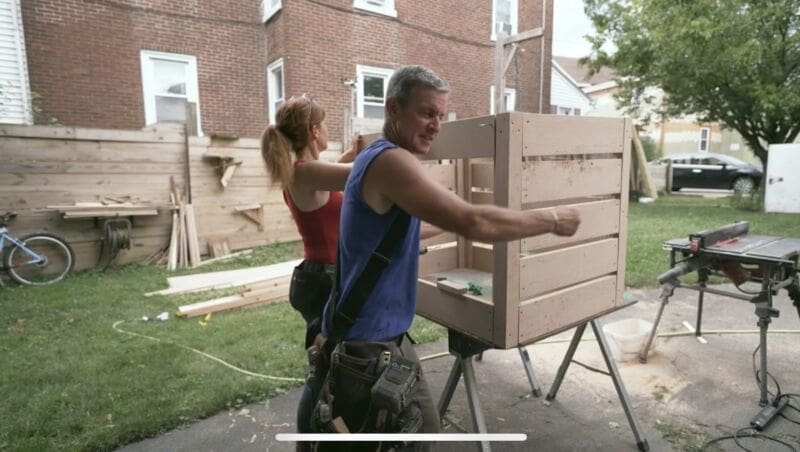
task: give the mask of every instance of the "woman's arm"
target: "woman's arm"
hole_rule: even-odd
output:
[[[294,187],[301,187],[313,191],[340,191],[344,189],[345,183],[352,167],[352,163],[335,163],[319,160],[309,161],[295,167],[294,180]]]
[[[351,138],[350,143],[350,147],[347,151],[343,152],[337,162],[340,163],[348,163],[353,162],[358,153],[363,149],[363,139],[359,133],[355,133]]]

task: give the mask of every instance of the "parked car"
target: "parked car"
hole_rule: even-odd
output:
[[[707,152],[695,152],[697,153],[669,155],[651,163],[651,165],[666,166],[671,159],[673,173],[672,190],[676,191],[682,188],[717,189],[729,189],[741,193],[751,193],[759,186],[763,173],[762,168],[727,155]]]

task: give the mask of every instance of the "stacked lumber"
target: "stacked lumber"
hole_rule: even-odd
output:
[[[292,275],[293,268],[299,264],[302,260],[293,260],[286,262],[264,266],[241,269],[205,273],[167,278],[168,288],[143,294],[147,297],[158,295],[170,296],[214,290],[233,288],[255,284],[265,281]]]
[[[271,279],[247,285],[237,294],[178,307],[178,315],[185,317],[194,317],[241,307],[250,306],[255,306],[273,303],[287,299],[289,291],[289,286],[291,279],[290,275]]]
[[[167,266],[168,270],[173,270],[184,267],[195,267],[201,263],[196,220],[193,205],[185,202],[182,194],[178,191],[173,179],[171,176],[170,181],[170,197],[173,207],[173,218],[168,255]]]
[[[291,277],[294,267],[302,261],[300,259],[271,265],[242,269],[198,274],[168,278],[169,289],[146,293],[145,296],[160,295],[172,296],[207,291],[239,287],[243,288],[236,294],[182,306],[178,308],[178,315],[188,317],[193,317],[240,307],[260,305],[288,299]]]
[[[140,202],[133,200],[130,196],[120,197],[105,196],[100,201],[80,202],[75,202],[74,204],[56,205],[48,205],[46,209],[57,210],[65,219],[82,218],[106,217],[129,216],[145,216],[158,215],[158,207],[146,202]]]

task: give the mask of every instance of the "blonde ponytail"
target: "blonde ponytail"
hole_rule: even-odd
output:
[[[261,148],[262,156],[266,164],[273,184],[280,184],[282,189],[286,189],[293,181],[294,172],[292,154],[292,149],[291,142],[273,125],[269,125],[262,134],[261,141]]]

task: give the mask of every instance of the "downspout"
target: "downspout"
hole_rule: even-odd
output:
[[[546,5],[548,0],[542,0],[542,37],[540,47],[540,79],[539,102],[539,107],[538,111],[541,115],[543,112],[543,101],[544,79],[544,65],[545,59],[544,54],[545,50],[546,30],[546,12],[547,10]]]

